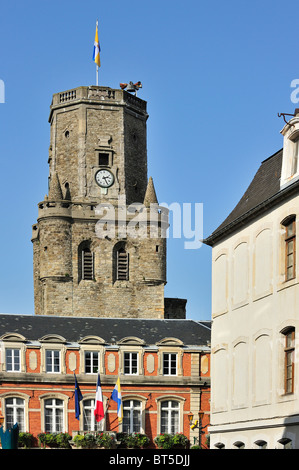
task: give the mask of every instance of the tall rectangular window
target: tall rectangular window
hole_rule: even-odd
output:
[[[85,354],[85,373],[90,374],[94,374],[98,373],[99,365],[99,356],[98,352],[92,351],[86,351]]]
[[[285,274],[286,280],[294,279],[296,275],[296,265],[295,261],[296,249],[296,225],[295,227],[296,219],[294,218],[290,219],[285,225],[285,264],[286,262]]]
[[[161,433],[175,434],[179,432],[179,403],[172,400],[162,402],[161,407]]]
[[[11,372],[18,372],[21,370],[20,365],[20,350],[18,349],[14,349],[8,348],[10,349],[6,349],[6,371]]]
[[[175,353],[163,353],[163,375],[177,375],[177,354]]]
[[[135,400],[127,400],[123,402],[123,432],[127,433],[131,433],[135,432],[140,433],[141,429],[142,405],[140,401]]]
[[[18,422],[20,432],[25,432],[25,403],[24,399],[16,397],[12,397],[10,398],[6,398],[5,403],[5,411],[6,429],[11,429]]]
[[[45,431],[52,433],[60,433],[64,431],[64,427],[63,412],[64,408],[62,400],[53,398],[54,399],[49,399],[45,400]]]
[[[104,419],[99,422],[98,423],[95,419],[94,411],[95,405],[95,400],[93,399],[88,399],[83,401],[83,430],[86,431],[103,431],[104,427],[105,419]]]
[[[130,353],[124,353],[124,373],[128,375],[137,375],[138,373],[138,353],[128,352]]]
[[[291,328],[284,334],[285,338],[285,346],[284,350],[285,362],[285,394],[294,393],[294,372],[295,338],[295,328]]]
[[[59,373],[60,371],[60,351],[58,350],[46,350],[46,372],[51,373]]]

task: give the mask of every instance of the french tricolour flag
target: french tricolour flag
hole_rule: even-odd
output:
[[[97,422],[101,421],[104,417],[103,399],[101,387],[100,378],[100,374],[98,374],[97,386],[96,390],[95,407],[94,412],[95,418]]]

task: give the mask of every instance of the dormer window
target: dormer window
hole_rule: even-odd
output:
[[[292,166],[292,175],[296,174],[298,169],[298,161],[299,143],[299,138],[298,134],[296,134],[296,138],[293,141],[293,147]]]
[[[294,183],[298,179],[299,175],[299,111],[296,110],[296,114],[288,122],[284,127],[281,132],[284,138],[283,145],[283,155],[281,173],[280,184],[281,190],[287,185]]]

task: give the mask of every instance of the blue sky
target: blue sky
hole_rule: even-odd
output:
[[[297,105],[291,101],[291,81],[299,79],[298,56],[298,22],[299,6],[297,1],[255,0],[241,2],[236,0],[205,2],[199,0],[103,1],[11,0],[1,4],[0,25],[0,79],[5,83],[5,103],[0,103],[0,188],[1,214],[0,249],[0,313],[34,314],[31,229],[37,218],[37,205],[47,192],[49,133],[48,117],[52,94],[83,85],[94,85],[96,75],[92,57],[95,23],[98,17],[102,65],[99,72],[99,84],[118,89],[120,82],[141,81],[144,85],[138,96],[148,102],[148,175],[153,177],[159,202],[203,203],[203,236],[208,236],[225,218],[243,194],[262,161],[282,147],[282,119],[277,116],[278,112],[293,113]],[[196,250],[185,250],[183,239],[169,239],[166,296],[187,298],[187,317],[197,320],[211,319],[211,248],[204,246]]]

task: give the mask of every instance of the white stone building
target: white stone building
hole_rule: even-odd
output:
[[[281,131],[283,137],[283,149],[263,161],[254,178],[240,201],[227,218],[205,241],[212,249],[212,364],[211,425],[210,430],[211,448],[249,448],[299,448],[299,366],[298,362],[299,306],[299,251],[296,247],[299,231],[299,109]]]

